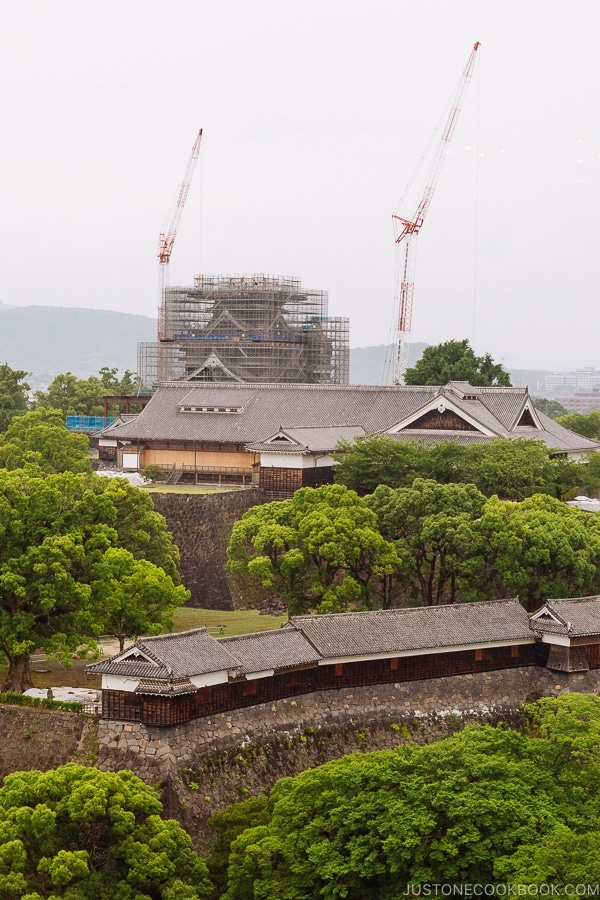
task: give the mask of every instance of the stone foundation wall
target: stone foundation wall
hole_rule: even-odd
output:
[[[266,502],[263,493],[255,488],[218,494],[194,494],[154,493],[150,494],[155,510],[164,516],[181,556],[180,572],[183,584],[191,591],[190,607],[230,610],[234,608],[231,586],[225,567],[227,549],[233,524],[251,507]]]
[[[25,707],[0,703],[0,778],[12,772],[35,769],[45,771],[74,760],[89,765],[96,760],[97,740],[97,722],[91,717],[85,717],[73,712]]]
[[[425,744],[473,722],[519,725],[522,705],[544,696],[556,696],[567,691],[600,692],[600,670],[568,675],[537,667],[530,667],[428,680],[319,692],[199,719],[169,729],[138,724],[100,721],[98,767],[106,769],[131,768],[147,782],[164,784],[163,798],[170,815],[176,815],[196,837],[199,844],[210,838],[205,822],[214,811],[253,794],[264,793],[278,780],[349,753],[389,748],[413,739]]]

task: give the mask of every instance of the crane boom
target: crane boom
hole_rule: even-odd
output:
[[[159,281],[158,337],[159,342],[166,340],[166,311],[165,292],[168,281],[168,268],[178,228],[189,191],[194,171],[199,154],[203,131],[201,127],[196,138],[181,182],[176,196],[171,206],[167,220],[160,233],[158,247]]]
[[[476,54],[481,43],[476,42],[456,87],[449,112],[441,138],[432,161],[422,196],[411,220],[394,214],[395,240],[397,246],[404,242],[404,256],[398,300],[398,314],[396,338],[396,355],[394,373],[394,384],[403,384],[408,361],[414,290],[414,273],[416,261],[417,238],[430,206],[446,155],[461,111],[462,103],[474,69]]]

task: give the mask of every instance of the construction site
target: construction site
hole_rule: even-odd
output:
[[[138,344],[138,372],[145,388],[163,381],[187,380],[217,382],[347,384],[349,380],[349,320],[344,317],[329,317],[327,291],[303,290],[299,279],[259,274],[237,276],[197,275],[193,287],[164,286],[158,341]]]

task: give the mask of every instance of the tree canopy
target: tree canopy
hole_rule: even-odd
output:
[[[37,409],[14,418],[4,434],[0,434],[0,467],[11,470],[20,469],[27,465],[33,465],[48,474],[68,471],[73,472],[90,472],[91,468],[88,456],[89,450],[89,438],[85,435],[68,432],[62,414],[56,409],[47,410]]]
[[[30,472],[0,470],[0,648],[9,662],[4,689],[21,691],[30,686],[29,653],[40,647],[68,664],[74,652],[86,649],[86,640],[106,631],[109,625],[119,628],[118,634],[131,635],[169,622],[171,606],[184,602],[190,594],[183,588],[175,586],[179,556],[162,516],[154,512],[150,498],[123,480],[67,472],[45,476],[34,469]],[[109,585],[115,589],[111,597],[106,596]]]
[[[472,483],[486,496],[498,495],[504,499],[521,500],[536,493],[543,492],[555,496],[574,495],[576,486],[586,480],[585,468],[573,462],[551,457],[549,449],[540,441],[522,439],[512,440],[499,438],[488,443],[465,445],[447,442],[425,446],[415,441],[400,442],[388,437],[378,435],[357,439],[354,443],[341,442],[334,455],[339,464],[335,468],[335,480],[360,494],[371,493],[381,484],[395,488],[410,486],[416,478],[433,479],[441,483]]]
[[[568,506],[546,495],[537,495],[518,503],[507,502],[494,497],[486,502],[478,527],[480,537],[479,556],[485,564],[483,581],[479,582],[475,576],[471,581],[471,591],[480,598],[500,595],[517,596],[529,611],[534,611],[547,597],[563,597],[593,595],[599,592],[600,542],[600,521],[596,516]]]
[[[297,900],[309,897],[392,900],[403,895],[409,885],[472,884],[546,885],[585,884],[597,881],[600,834],[599,748],[600,698],[567,693],[564,697],[544,699],[526,707],[528,726],[525,735],[505,728],[471,726],[449,738],[423,746],[412,742],[388,751],[352,755],[277,782],[265,802],[248,808],[240,805],[229,818],[226,900],[279,896]]]
[[[568,413],[557,418],[558,423],[564,427],[580,435],[596,440],[600,440],[600,410],[594,410],[587,414]]]
[[[46,391],[36,391],[35,396],[36,407],[44,409],[59,409],[64,417],[70,415],[103,416],[102,396],[110,395],[131,394],[135,392],[137,385],[136,374],[127,369],[121,378],[117,368],[102,367],[98,376],[91,376],[86,379],[79,378],[70,372],[60,374],[55,377]]]
[[[539,410],[555,420],[565,415],[568,415],[568,411],[562,404],[555,400],[547,398],[539,398],[533,397],[532,402],[535,408]]]
[[[19,772],[6,776],[0,791],[0,896],[17,900],[180,900],[201,900],[210,896],[212,889],[206,865],[192,849],[190,837],[176,821],[162,819],[162,806],[155,791],[128,770],[112,773],[69,763],[55,770]]]
[[[366,499],[367,506],[375,512],[381,533],[389,541],[394,542],[399,557],[404,562],[397,576],[410,600],[427,606],[453,602],[457,599],[459,586],[463,577],[471,572],[476,555],[475,548],[479,543],[478,526],[485,504],[485,496],[472,484],[440,484],[432,480],[415,479],[411,487],[395,490],[382,486]]]
[[[317,489],[307,488],[298,490],[291,499],[252,507],[234,525],[228,551],[228,567],[230,571],[253,576],[266,586],[274,588],[293,614],[315,608],[322,612],[338,611],[351,605],[368,606],[381,584],[397,567],[399,562],[395,548],[381,536],[377,528],[375,515],[358,495],[341,485],[327,485]]]
[[[421,357],[413,367],[407,369],[405,379],[406,385],[443,385],[451,381],[465,381],[474,386],[511,386],[510,377],[501,364],[495,363],[489,353],[480,356],[476,356],[468,340],[452,340],[433,346],[426,347]]]
[[[274,590],[292,614],[378,608],[415,603],[429,605],[518,596],[529,611],[535,610],[546,598],[600,593],[600,518],[567,505],[546,494],[535,494],[519,502],[486,496],[473,483],[446,483],[416,478],[407,486],[393,489],[383,484],[364,498],[340,485],[298,491],[293,499],[251,508],[234,526],[228,552],[228,570],[253,577]]]
[[[8,364],[4,363],[0,365],[0,433],[5,431],[14,417],[28,411],[28,397],[29,385],[23,380],[29,375],[26,371],[12,369]]]

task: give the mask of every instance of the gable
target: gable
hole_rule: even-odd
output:
[[[153,659],[138,646],[134,644],[123,652],[117,659],[119,663],[141,663],[148,664],[154,667],[158,668],[157,662]]]
[[[428,431],[461,431],[493,437],[498,436],[495,432],[478,420],[471,410],[465,410],[442,393],[421,408],[383,433],[396,434],[406,429]]]
[[[438,409],[429,411],[415,420],[411,424],[411,429],[433,430],[466,431],[476,432],[477,430],[472,423],[467,421],[452,410],[446,409],[440,412]]]
[[[537,427],[537,426],[529,409],[525,408],[522,414],[515,427],[520,427],[524,426],[529,427]]]

